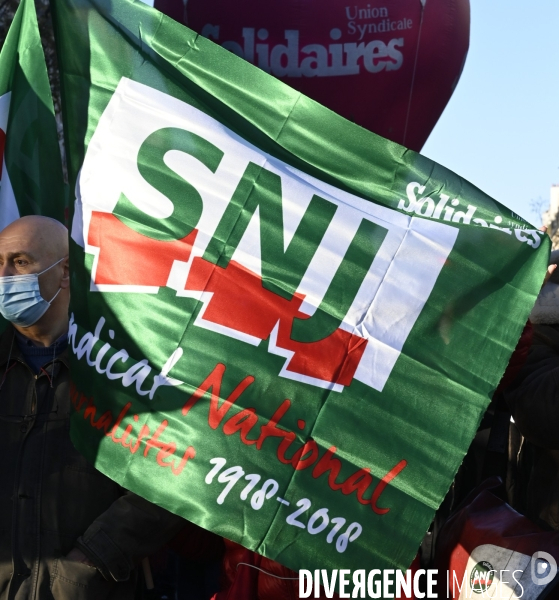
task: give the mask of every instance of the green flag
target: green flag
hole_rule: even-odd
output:
[[[460,177],[424,157],[359,128],[221,48],[137,1],[55,0],[54,9],[64,95],[70,172],[76,191],[71,257],[74,269],[70,332],[74,408],[72,438],[79,449],[102,471],[126,487],[208,529],[293,568],[406,568],[457,470],[516,343],[541,284],[549,244],[542,234]]]
[[[0,54],[0,230],[14,220],[24,215],[37,214],[49,216],[64,223],[64,192],[59,145],[51,93],[38,27],[35,7],[32,0],[22,0],[16,12]]]

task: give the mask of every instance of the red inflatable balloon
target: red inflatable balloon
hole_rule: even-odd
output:
[[[187,0],[185,14],[183,0],[155,0],[155,6],[177,18],[182,11],[189,27],[279,78],[291,86],[347,118],[381,135],[415,150],[421,149],[451,96],[461,74],[469,44],[469,0],[265,0]]]

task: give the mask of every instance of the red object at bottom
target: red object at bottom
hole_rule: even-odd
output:
[[[510,507],[499,496],[502,485],[499,478],[488,479],[464,501],[462,508],[449,519],[440,532],[434,566],[438,571],[437,598],[506,598],[512,600],[519,598],[559,600],[559,572],[553,577],[553,562],[559,565],[559,532],[545,531]],[[551,574],[551,580],[545,584],[546,572]]]
[[[225,540],[226,551],[223,563],[223,567],[221,591],[214,595],[211,600],[299,600],[299,580],[297,572],[289,569],[272,560],[257,554],[233,542]],[[325,600],[329,598],[339,599],[337,592],[331,596],[326,595],[324,590],[321,586],[319,600]],[[412,576],[419,567],[419,557],[416,557],[411,566]],[[345,589],[351,594],[353,583]],[[310,598],[316,599],[313,589]],[[415,600],[414,596],[406,599]]]
[[[213,596],[212,600],[299,600],[299,582],[298,573],[287,568],[274,561],[253,552],[229,540],[225,540],[226,551],[223,563],[223,571],[222,590]],[[325,590],[321,590],[320,600],[326,600]],[[338,599],[338,595],[334,594],[333,598]]]

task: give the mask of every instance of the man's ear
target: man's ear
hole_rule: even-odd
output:
[[[69,257],[67,257],[60,263],[63,269],[63,273],[62,277],[60,281],[60,288],[65,289],[70,286],[69,265]]]

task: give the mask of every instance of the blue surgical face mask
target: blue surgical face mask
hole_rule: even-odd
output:
[[[43,299],[40,293],[38,277],[58,264],[67,257],[64,257],[40,273],[0,277],[0,314],[6,319],[14,324],[25,328],[34,324],[43,316],[61,290],[61,287],[50,301]]]

